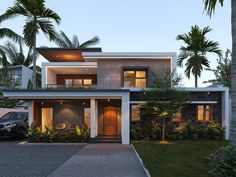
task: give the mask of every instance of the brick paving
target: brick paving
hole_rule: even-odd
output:
[[[66,161],[72,156],[82,149],[85,145],[18,145],[18,142],[13,141],[9,140],[4,140],[0,139],[0,177],[46,177],[50,174]]]

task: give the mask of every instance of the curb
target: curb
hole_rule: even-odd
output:
[[[136,155],[138,158],[147,176],[147,177],[151,177],[151,176],[148,170],[145,166],[143,162],[143,161],[134,147],[132,143],[131,145],[133,149],[136,154]]]
[[[55,145],[86,145],[89,143],[28,143],[28,141],[22,141],[24,142],[19,142],[18,145],[37,145],[35,146],[40,145],[48,145],[46,146],[50,145],[54,146]]]

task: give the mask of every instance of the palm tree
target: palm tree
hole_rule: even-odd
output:
[[[211,31],[212,30],[208,27],[204,27],[206,28],[201,29],[196,25],[191,27],[191,31],[187,33],[183,34],[177,36],[176,39],[179,40],[183,41],[185,44],[185,46],[181,46],[180,49],[180,53],[177,60],[177,65],[183,68],[183,64],[184,60],[187,60],[185,64],[186,69],[185,70],[185,74],[189,79],[192,73],[193,76],[194,74],[195,80],[195,87],[199,86],[198,85],[198,77],[200,77],[204,67],[210,68],[209,67],[209,62],[206,56],[209,53],[214,53],[220,55],[221,55],[221,51],[219,48],[219,44],[216,42],[206,39],[205,35]]]
[[[232,109],[231,116],[232,114],[231,121],[231,133],[230,137],[232,146],[233,144],[236,148],[236,19],[236,0],[231,0],[231,23],[232,41],[232,57],[231,76],[231,97]],[[205,7],[205,11],[206,9],[208,16],[209,14],[210,18],[215,11],[216,5],[217,4],[219,3],[222,7],[223,6],[224,0],[203,0]]]
[[[8,28],[0,28],[0,39],[5,37],[9,37],[8,38],[13,40],[17,42],[23,39],[22,38],[22,37],[15,33],[15,32]]]
[[[22,44],[23,43],[19,42],[19,50],[15,44],[9,41],[7,41],[5,45],[0,45],[0,49],[6,54],[7,58],[7,62],[6,62],[8,66],[12,66],[23,65],[27,67],[30,67],[32,64],[35,56],[32,51],[32,49],[30,49],[29,48],[28,53],[26,57],[23,52]]]
[[[45,0],[16,0],[13,6],[8,8],[5,13],[0,16],[0,23],[3,21],[14,18],[18,16],[22,16],[26,18],[26,20],[25,24],[23,28],[23,32],[25,43],[33,50],[33,54],[36,55],[36,40],[37,34],[41,31],[43,32],[45,36],[49,38],[51,40],[55,39],[56,35],[56,32],[54,26],[52,22],[53,21],[59,24],[61,20],[58,14],[49,8],[45,8]],[[36,57],[34,57],[33,64],[33,88],[36,88]]]
[[[22,42],[19,42],[19,50],[18,48],[15,44],[9,41],[7,41],[5,45],[0,45],[0,51],[1,49],[4,53],[5,54],[4,61],[2,64],[3,68],[8,68],[6,67],[13,66],[22,65],[27,67],[32,70],[33,68],[33,66],[32,65],[34,60],[37,60],[33,58],[38,56],[33,54],[32,50],[30,47],[28,50],[27,56],[24,54],[22,46]],[[36,66],[36,82],[38,87],[40,85],[41,75],[41,68],[38,66]]]
[[[68,36],[62,31],[58,32],[54,41],[59,47],[64,48],[86,48],[90,46],[95,45],[100,42],[99,38],[100,37],[96,36],[89,40],[81,44],[80,43],[78,39],[77,35],[73,35],[72,40],[70,40]]]

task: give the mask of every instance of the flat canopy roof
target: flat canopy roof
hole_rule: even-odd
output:
[[[82,52],[100,52],[103,50],[100,48],[36,48],[37,51],[50,62],[83,62],[84,60],[82,54]]]

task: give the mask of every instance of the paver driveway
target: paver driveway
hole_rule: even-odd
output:
[[[72,177],[146,177],[145,172],[132,147],[130,145],[112,144],[99,144],[77,145],[18,145],[18,142],[10,141],[2,141],[0,138],[0,177]]]
[[[146,174],[131,145],[111,144],[88,144],[80,151],[74,155],[67,161],[51,174],[49,177],[146,177]]]
[[[60,145],[18,145],[17,142],[10,141],[0,140],[0,177],[46,177],[50,174],[73,155],[83,148],[83,145],[71,145],[73,146],[65,145],[66,146]]]

